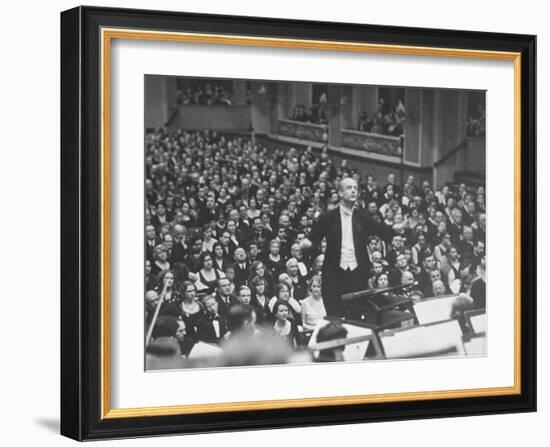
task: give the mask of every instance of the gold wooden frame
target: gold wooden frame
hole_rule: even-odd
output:
[[[521,393],[521,336],[521,265],[521,101],[521,53],[462,49],[308,40],[241,36],[149,31],[114,28],[101,28],[101,180],[101,283],[101,419],[126,418],[149,416],[159,416],[273,409],[295,408],[389,402],[514,395]],[[110,172],[110,52],[112,39],[160,41],[285,48],[379,53],[390,54],[513,61],[514,67],[514,273],[514,386],[505,387],[368,395],[257,401],[115,409],[110,406],[111,391],[110,386]]]

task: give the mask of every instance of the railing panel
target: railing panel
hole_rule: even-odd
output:
[[[281,136],[296,138],[316,142],[324,143],[328,141],[328,126],[288,120],[278,120],[278,134]]]
[[[373,153],[390,156],[400,157],[402,152],[401,147],[401,138],[363,132],[348,130],[341,130],[341,146],[347,148]]]

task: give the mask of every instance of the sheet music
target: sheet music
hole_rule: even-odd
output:
[[[483,314],[472,316],[470,319],[471,324],[473,329],[475,333],[482,333],[486,332],[486,313],[483,313]]]
[[[398,358],[420,356],[426,356],[437,352],[456,348],[456,351],[448,354],[451,355],[464,355],[464,349],[462,343],[462,332],[458,323],[456,320],[449,320],[441,323],[424,326],[419,326],[404,330],[398,331],[393,333],[381,334],[381,341],[387,358]]]
[[[486,336],[482,336],[480,337],[475,337],[468,341],[463,344],[466,355],[471,356],[482,356],[486,355],[487,351]]]
[[[449,320],[451,317],[452,306],[457,296],[453,296],[431,299],[420,301],[414,304],[414,309],[420,325]]]

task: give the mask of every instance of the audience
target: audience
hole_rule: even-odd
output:
[[[189,352],[195,342],[222,344],[242,330],[269,338],[275,335],[282,337],[294,348],[300,345],[300,332],[311,331],[326,315],[321,294],[321,282],[331,280],[320,276],[327,242],[304,252],[299,246],[321,214],[338,205],[337,183],[345,176],[357,179],[360,188],[357,206],[366,210],[373,220],[387,227],[387,237],[372,236],[364,241],[372,266],[364,288],[386,287],[403,284],[412,285],[423,299],[450,293],[471,293],[477,309],[485,307],[485,189],[451,184],[435,191],[427,180],[420,182],[411,174],[399,185],[393,172],[383,181],[334,160],[326,147],[317,153],[311,147],[301,150],[283,147],[273,143],[254,143],[245,137],[225,135],[209,130],[195,132],[160,128],[146,134],[145,234],[146,274],[146,326],[150,324],[157,305],[161,301],[159,316],[175,318],[176,324],[164,323],[171,331],[179,326],[189,339],[183,344],[183,335],[153,336],[153,352]],[[404,108],[395,106],[394,115],[405,114]]]

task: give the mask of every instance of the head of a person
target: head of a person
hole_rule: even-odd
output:
[[[451,234],[446,232],[447,233],[443,233],[441,241],[442,245],[446,247],[447,249],[452,245],[452,241]]]
[[[482,240],[478,240],[474,245],[474,248],[473,248],[475,256],[483,256],[485,253],[485,244]]]
[[[473,235],[473,230],[471,227],[467,226],[466,225],[463,229],[463,239],[470,242],[473,241],[474,233]]]
[[[274,305],[273,309],[273,313],[278,320],[285,321],[288,319],[290,311],[289,306],[287,302],[282,300],[278,300]]]
[[[406,265],[408,264],[407,259],[404,253],[401,253],[397,255],[396,260],[396,265],[399,269],[403,269],[408,266]]]
[[[249,257],[254,259],[255,258],[259,255],[259,250],[258,243],[254,242],[250,242],[248,246],[248,251]]]
[[[284,282],[279,282],[275,287],[275,296],[280,300],[288,301],[290,297],[290,289],[288,284]]]
[[[400,249],[402,248],[404,244],[402,236],[398,235],[394,235],[392,239],[392,246],[396,249]]]
[[[242,247],[238,247],[235,251],[234,253],[234,257],[236,261],[240,263],[244,263],[246,261],[247,257],[246,251]]]
[[[452,245],[451,245],[448,250],[449,255],[449,259],[453,261],[457,261],[459,258],[459,252],[456,246]]]
[[[434,296],[442,296],[446,294],[446,289],[444,284],[442,280],[437,280],[433,282],[433,286]]]
[[[425,269],[425,270],[430,271],[434,269],[436,265],[436,261],[434,256],[430,254],[431,255],[426,256],[423,261],[423,265]]]
[[[177,320],[178,328],[176,332],[175,337],[179,342],[183,341],[187,333],[186,329],[186,325],[184,321],[179,319]]]
[[[372,256],[372,262],[375,263],[382,263],[383,257],[382,258],[382,253],[379,251],[377,250],[373,252],[371,256]]]
[[[270,253],[274,255],[278,255],[279,254],[280,246],[280,242],[276,239],[274,239],[270,241],[269,245],[269,249]]]
[[[402,273],[401,278],[401,284],[404,285],[409,285],[414,283],[414,277],[413,273],[409,271],[406,271]]]
[[[320,275],[315,275],[309,280],[308,284],[308,288],[312,296],[315,298],[321,297],[322,289],[322,280]]]
[[[156,237],[155,227],[152,225],[147,225],[145,228],[145,229],[146,238],[149,240],[154,240]]]
[[[224,272],[226,276],[226,278],[229,282],[230,283],[234,280],[235,276],[235,268],[233,264],[230,264],[225,267]],[[230,289],[230,284],[229,287]]]
[[[265,292],[265,288],[266,282],[264,278],[259,276],[254,276],[250,282],[251,287],[253,291],[257,294],[263,295]]]
[[[432,282],[432,283],[436,281],[441,280],[441,273],[439,269],[434,269],[429,272],[430,279]]]
[[[171,270],[162,270],[158,275],[157,280],[157,284],[161,286],[162,287],[166,286],[168,290],[174,286],[175,279],[175,275],[173,271]]]
[[[184,300],[190,302],[194,301],[196,298],[196,288],[193,282],[189,281],[184,281],[182,284],[181,289]]]
[[[231,292],[231,284],[230,279],[226,277],[227,278],[222,278],[218,279],[218,287],[219,293],[223,296],[228,296]]]
[[[229,220],[227,223],[226,227],[228,231],[230,234],[231,235],[235,234],[236,230],[236,224],[234,220]]]
[[[338,187],[338,194],[341,201],[348,205],[352,205],[356,202],[358,194],[358,186],[356,180],[350,177],[346,177],[339,182]]]
[[[451,210],[451,215],[455,224],[459,225],[462,224],[462,212],[457,208],[453,208],[452,212]]]
[[[145,300],[146,306],[149,311],[154,310],[158,304],[160,298],[158,294],[155,290],[150,290],[146,292],[145,296]]]
[[[223,258],[224,252],[223,245],[219,242],[217,242],[213,245],[212,252],[215,257],[220,259]]]
[[[153,255],[155,260],[158,261],[163,262],[167,261],[167,259],[168,255],[167,250],[164,244],[160,244],[156,246],[155,246]]]
[[[201,253],[200,258],[200,265],[201,265],[203,269],[208,270],[212,269],[213,265],[213,260],[212,256],[209,251],[205,251]]]
[[[377,279],[377,287],[380,288],[384,288],[388,287],[389,283],[388,279],[388,275],[384,273],[383,273],[379,275]]]
[[[211,295],[205,295],[202,300],[203,306],[206,312],[211,316],[216,316],[218,313],[218,303],[215,297]]]
[[[251,300],[251,290],[248,286],[244,285],[239,288],[238,297],[239,302],[245,305],[249,305]]]
[[[291,258],[287,260],[286,265],[286,270],[289,276],[293,277],[297,275],[298,273],[298,262],[295,258]]]
[[[156,209],[157,215],[164,216],[166,213],[166,206],[165,202],[161,201],[158,201],[156,205]]]
[[[296,243],[291,246],[291,256],[296,259],[299,260],[302,258],[302,250],[300,246],[300,244]]]

